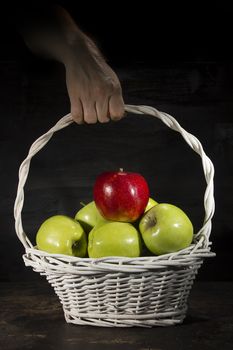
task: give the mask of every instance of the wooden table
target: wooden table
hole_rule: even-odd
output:
[[[46,281],[38,275],[38,280],[30,282],[1,282],[0,287],[0,350],[26,350],[30,349],[37,350],[48,350],[52,349],[61,350],[82,349],[86,350],[93,349],[110,350],[117,349],[126,350],[135,349],[146,350],[195,349],[206,350],[216,349],[229,350],[233,348],[233,282],[195,282],[189,300],[189,309],[184,324],[175,327],[137,328],[102,328],[87,326],[77,326],[66,323],[64,319],[62,309],[57,297]]]

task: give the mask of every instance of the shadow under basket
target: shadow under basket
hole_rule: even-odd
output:
[[[148,106],[136,106],[126,105],[126,111],[131,113],[151,115],[163,121],[168,127],[180,133],[191,148],[200,155],[207,185],[204,197],[205,218],[202,228],[194,236],[194,240],[191,246],[178,252],[157,256],[149,256],[136,258],[114,257],[109,257],[97,259],[75,257],[44,252],[37,249],[32,244],[23,229],[21,216],[24,200],[24,186],[26,182],[32,157],[44,147],[55,132],[69,125],[73,122],[70,114],[60,119],[55,126],[35,141],[31,147],[27,157],[20,166],[18,190],[14,210],[16,232],[25,249],[23,257],[26,266],[31,266],[33,270],[45,276],[59,298],[63,308],[66,322],[75,324],[109,327],[126,327],[139,326],[144,327],[176,325],[183,322],[186,315],[189,294],[199,268],[202,264],[204,258],[214,256],[210,248],[211,244],[209,238],[211,231],[211,222],[214,212],[213,179],[214,175],[214,168],[212,162],[206,155],[199,140],[194,136],[183,129],[180,125],[172,116]]]

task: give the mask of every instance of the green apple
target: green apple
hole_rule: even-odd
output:
[[[98,210],[96,206],[94,200],[86,205],[77,212],[75,216],[75,220],[79,222],[82,226],[87,234],[88,233],[89,233],[94,226],[100,221],[105,220],[101,215]]]
[[[161,203],[163,204],[158,204],[145,213],[140,221],[139,225],[139,229],[142,235],[143,240],[147,248],[154,254],[158,255],[175,252],[185,248],[191,244],[193,237],[193,226],[190,220],[186,214],[179,208],[171,204]]]
[[[144,211],[144,213],[151,209],[153,207],[159,203],[154,200],[155,199],[149,198],[147,205]]]
[[[67,216],[61,215],[56,215],[49,218],[43,222],[38,231],[36,237],[36,241],[38,249],[45,251],[49,253],[70,255],[80,257],[85,257],[87,253],[87,238],[83,228],[77,221]]]
[[[139,224],[142,217],[144,213],[151,209],[153,207],[159,203],[154,200],[155,199],[149,198],[148,202],[143,214],[134,222],[132,223],[137,230],[139,230]],[[142,253],[144,257],[144,255],[146,254]],[[144,252],[144,248],[145,248],[144,246],[143,250]]]
[[[141,250],[141,239],[140,234],[132,224],[124,222],[110,221],[101,224],[101,222],[94,227],[89,234],[88,241],[88,253],[90,258],[98,258],[110,256],[138,257],[140,256]]]

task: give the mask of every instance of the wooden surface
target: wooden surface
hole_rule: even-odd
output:
[[[92,349],[111,350],[115,349],[128,350],[159,350],[174,349],[185,350],[198,349],[202,350],[221,349],[228,350],[232,349],[233,341],[233,282],[196,282],[191,292],[187,317],[182,325],[171,327],[158,327],[150,329],[134,328],[123,329],[119,328],[102,328],[86,326],[77,326],[66,323],[64,319],[62,309],[57,297],[45,279],[38,275],[37,281],[20,283],[1,283],[0,288],[0,350],[7,350],[39,350],[44,349],[48,350],[57,349],[61,350],[82,349],[88,350]]]

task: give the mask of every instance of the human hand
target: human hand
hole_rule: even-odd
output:
[[[78,54],[73,51],[72,58],[67,61],[65,65],[66,69],[66,82],[71,104],[71,113],[73,120],[79,124],[85,123],[92,124],[97,122],[106,123],[111,119],[115,121],[121,119],[124,114],[124,103],[122,95],[121,85],[117,76],[115,73],[100,55],[93,54],[89,51],[81,52],[79,48]]]
[[[26,22],[26,26],[22,26],[21,31],[27,46],[34,52],[56,60],[64,64],[66,71],[66,83],[71,105],[71,114],[75,122],[81,124],[85,122],[89,124],[99,122],[104,123],[110,120],[118,120],[122,118],[124,114],[124,105],[121,87],[119,80],[115,73],[105,61],[94,42],[84,33],[79,28],[67,11],[59,5],[38,7],[38,11],[31,9],[29,17],[27,11],[22,22]]]

